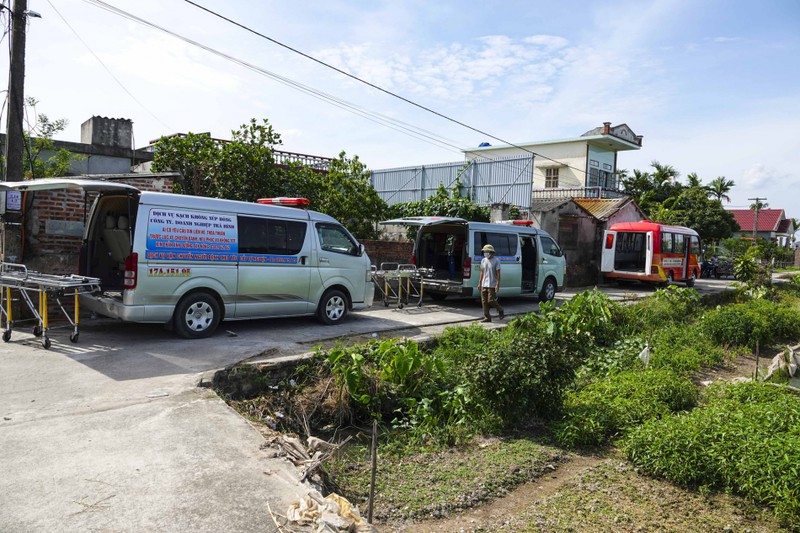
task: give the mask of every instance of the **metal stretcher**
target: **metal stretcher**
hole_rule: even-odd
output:
[[[380,269],[372,272],[373,283],[381,294],[384,304],[387,308],[393,301],[401,309],[413,299],[417,299],[415,304],[418,308],[422,305],[423,293],[422,277],[414,265],[410,264],[388,263],[382,263]]]
[[[12,308],[12,296],[16,290],[21,301],[25,303],[33,316],[34,325],[33,330],[34,337],[42,337],[42,345],[46,350],[52,345],[48,335],[50,328],[48,306],[53,299],[71,327],[70,342],[77,343],[79,336],[79,294],[100,291],[100,279],[74,275],[64,275],[46,274],[28,270],[24,265],[2,262],[0,266],[0,326],[3,330],[2,338],[5,343],[10,340],[15,322],[24,322],[15,319]],[[62,304],[61,297],[74,297],[74,319]],[[33,299],[34,293],[38,301],[35,306]]]

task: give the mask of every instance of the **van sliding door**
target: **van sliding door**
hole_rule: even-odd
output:
[[[308,223],[304,221],[238,216],[239,236],[238,288],[235,311],[236,318],[298,315],[307,313],[309,309],[310,264],[307,241]]]

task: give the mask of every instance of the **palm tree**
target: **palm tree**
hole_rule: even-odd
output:
[[[671,165],[663,165],[654,160],[650,165],[656,170],[651,175],[653,180],[657,187],[662,187],[666,184],[672,185],[680,175],[678,171]]]
[[[698,188],[703,186],[700,179],[696,173],[692,172],[692,173],[687,174],[687,186],[690,188]]]
[[[727,180],[724,176],[720,176],[713,180],[706,186],[709,196],[715,198],[721,202],[724,200],[729,203],[731,200],[727,193],[729,193],[736,183],[732,180]]]
[[[754,203],[750,205],[750,209],[753,210],[762,210],[768,208],[769,204],[766,202],[764,202],[759,199]]]

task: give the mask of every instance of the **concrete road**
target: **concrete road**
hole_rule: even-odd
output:
[[[262,436],[208,389],[196,386],[218,369],[245,360],[266,360],[296,356],[338,339],[385,336],[422,337],[440,332],[449,325],[469,323],[482,317],[480,306],[471,298],[438,303],[426,299],[422,306],[386,307],[379,301],[370,310],[354,313],[344,324],[324,327],[311,318],[283,319],[224,323],[213,338],[189,341],[180,339],[160,326],[127,324],[105,320],[83,321],[79,344],[70,343],[68,330],[52,330],[52,347],[46,351],[27,328],[15,329],[9,342],[0,346],[0,532],[55,531],[221,531],[244,532],[269,530],[271,522],[266,506],[283,515],[290,502],[307,492],[295,468],[285,461],[267,457]],[[509,316],[539,309],[535,298],[504,298],[502,302]],[[614,300],[648,295],[654,290],[645,286],[609,287],[602,287]],[[720,291],[730,284],[725,280],[700,280],[696,286],[701,293]],[[569,298],[576,290],[558,294],[559,299]]]

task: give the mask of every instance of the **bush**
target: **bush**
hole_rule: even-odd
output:
[[[576,385],[593,381],[598,378],[625,370],[641,367],[638,357],[645,345],[645,340],[640,337],[630,337],[618,341],[608,347],[596,347],[584,361],[576,373]]]
[[[756,502],[771,506],[780,520],[792,529],[800,529],[800,410],[800,402],[796,394],[788,390],[757,383],[711,386],[706,396],[707,404],[687,414],[650,421],[629,433],[623,447],[630,459],[649,473],[685,486],[722,490],[741,494]]]
[[[697,400],[697,390],[690,380],[668,369],[642,371],[627,371],[607,376],[579,390],[566,394],[563,419],[555,427],[556,438],[563,445],[570,447],[603,444],[645,421],[671,413],[688,409],[694,406]]]
[[[490,415],[498,418],[506,428],[531,419],[550,417],[559,411],[563,390],[572,382],[577,364],[577,358],[569,343],[556,342],[544,327],[523,329],[507,328],[494,337],[475,357],[461,368],[461,380],[466,382]]]
[[[800,333],[800,312],[790,307],[762,299],[755,299],[745,303],[732,305],[711,310],[705,314],[702,321],[706,331],[714,342],[721,345],[737,345],[755,348],[757,341],[762,346],[786,339],[795,339]]]
[[[652,348],[650,363],[653,368],[669,368],[679,373],[686,374],[722,363],[725,358],[725,351],[719,346],[714,343],[704,329],[694,324],[682,325],[671,325],[656,332],[653,336],[651,344]]]
[[[671,285],[663,289],[659,289],[651,296],[643,299],[633,304],[623,307],[620,314],[620,319],[628,332],[649,334],[665,324],[681,324],[686,323],[693,319],[701,308],[699,296],[696,290],[689,288],[684,288]]]

